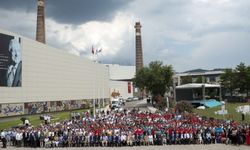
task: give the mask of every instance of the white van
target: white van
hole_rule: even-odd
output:
[[[121,103],[120,103],[119,99],[113,99],[111,102],[111,108],[120,108],[121,107]]]

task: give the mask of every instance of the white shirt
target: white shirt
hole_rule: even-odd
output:
[[[151,135],[148,136],[149,140],[149,141],[153,141],[153,136]]]
[[[17,133],[16,136],[16,140],[19,141],[23,139],[22,133]]]
[[[25,124],[29,124],[29,120],[26,119],[25,122]]]
[[[6,134],[5,130],[4,132],[3,130],[1,133],[1,138],[5,138]]]
[[[126,135],[122,134],[124,135],[121,135],[121,141],[126,141]]]

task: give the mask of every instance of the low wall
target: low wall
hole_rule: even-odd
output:
[[[64,111],[68,110],[81,109],[88,108],[92,106],[92,103],[91,105],[92,100],[65,100],[63,101],[52,101],[36,102],[22,103],[4,104],[0,104],[0,117],[17,116],[19,115],[36,114],[48,112]],[[105,105],[108,101],[108,99],[104,99]]]

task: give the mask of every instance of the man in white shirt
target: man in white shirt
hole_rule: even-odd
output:
[[[28,119],[26,118],[24,123],[25,123],[26,126],[29,126],[30,124]]]
[[[2,130],[0,134],[3,145],[3,148],[6,148],[7,144],[6,135],[6,131]]]
[[[21,147],[22,143],[23,136],[22,132],[18,131],[16,134],[17,147]]]

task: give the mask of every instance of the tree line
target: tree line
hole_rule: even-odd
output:
[[[247,66],[243,63],[238,64],[235,69],[226,69],[224,74],[222,74],[220,78],[221,80],[221,85],[223,93],[223,95],[236,96],[240,96],[247,97],[249,96],[250,88],[250,66]]]

